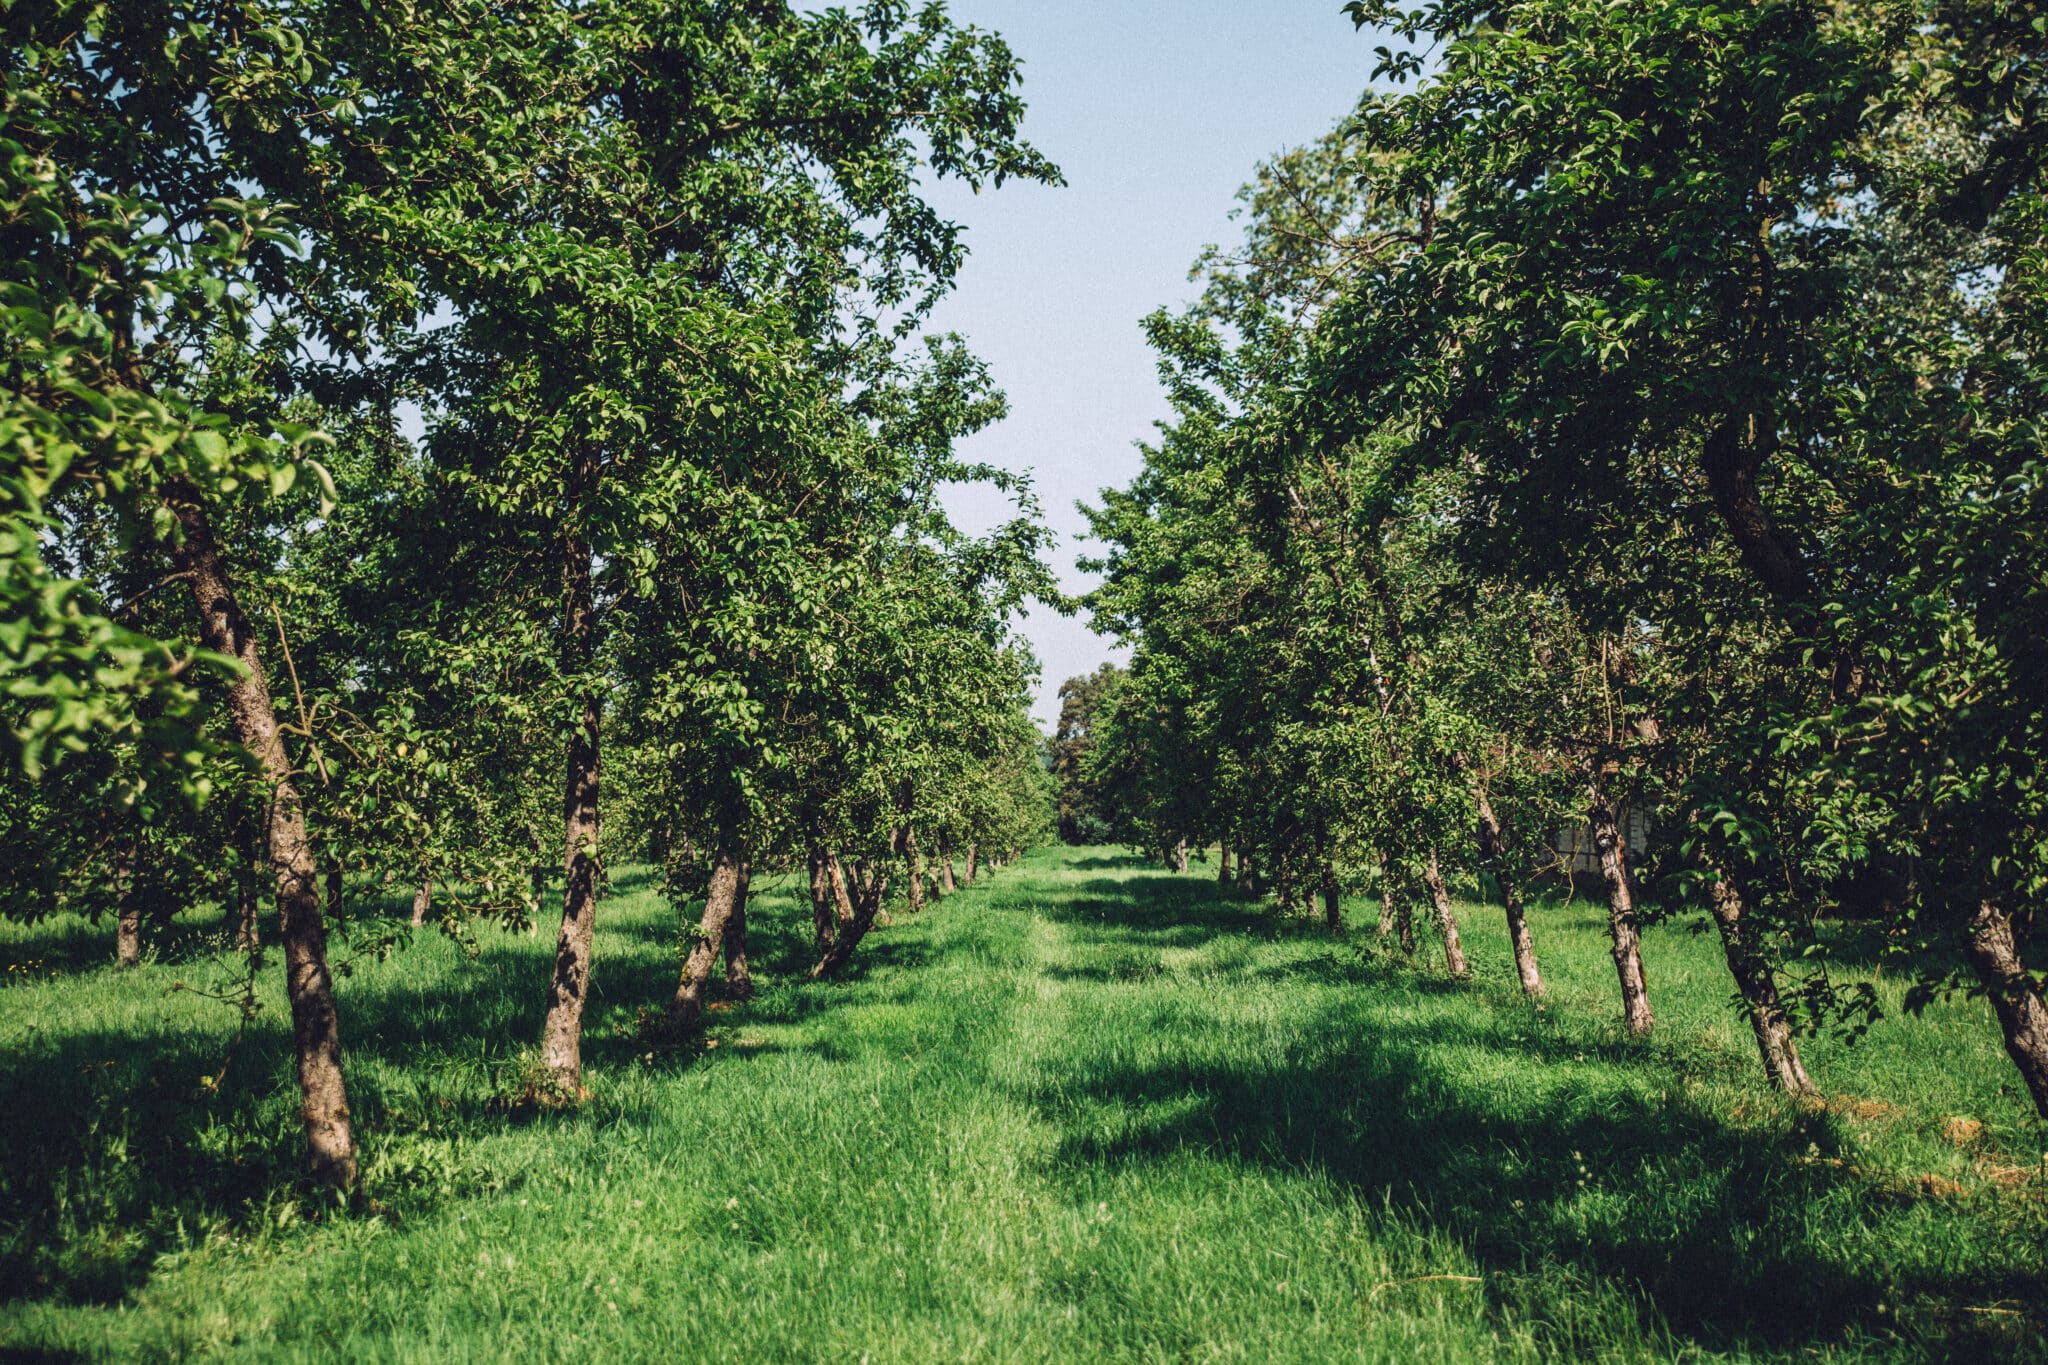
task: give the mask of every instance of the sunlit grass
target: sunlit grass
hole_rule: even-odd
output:
[[[2043,1147],[1980,1002],[1881,1022],[1859,1046],[1807,1043],[1828,1108],[1800,1110],[1765,1093],[1714,944],[1681,920],[1651,930],[1645,951],[1660,1032],[1647,1046],[1622,1040],[1599,915],[1584,903],[1534,912],[1551,998],[1539,1011],[1518,998],[1497,913],[1469,906],[1462,916],[1479,979],[1463,985],[1385,952],[1367,929],[1341,941],[1219,892],[1199,870],[1179,879],[1101,850],[1053,850],[879,934],[844,983],[801,983],[808,912],[785,881],[762,889],[754,912],[757,1001],[715,1013],[703,1049],[651,1050],[633,1020],[673,989],[675,922],[642,882],[626,876],[604,912],[588,1053],[593,1101],[575,1115],[537,1114],[510,1103],[537,1020],[550,940],[485,931],[475,960],[434,936],[343,981],[345,1044],[368,1157],[364,1199],[344,1212],[300,1190],[280,982],[212,1095],[236,1025],[233,1009],[170,986],[227,986],[233,959],[210,959],[197,917],[163,960],[124,976],[102,966],[109,933],[63,922],[0,932],[0,957],[39,964],[0,990],[0,1211],[7,1221],[0,1347],[118,1358],[210,1354],[347,1359],[1399,1360],[2041,1357],[2048,1249]]]

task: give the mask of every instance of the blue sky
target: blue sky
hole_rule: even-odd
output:
[[[1073,503],[1129,481],[1141,463],[1135,446],[1167,412],[1137,323],[1148,311],[1190,299],[1189,267],[1205,243],[1234,241],[1233,196],[1261,159],[1325,132],[1353,106],[1372,69],[1375,37],[1355,31],[1335,0],[952,0],[956,19],[1002,33],[1025,63],[1026,133],[1062,167],[1069,183],[1063,190],[1016,184],[977,197],[947,184],[935,188],[934,202],[966,228],[971,255],[954,293],[935,312],[932,330],[959,331],[991,365],[1012,406],[1010,419],[970,440],[964,455],[1033,474],[1049,522],[1061,538],[1053,560],[1070,591],[1089,582],[1073,568],[1085,526]],[[1112,656],[1108,643],[1075,619],[1040,610],[1024,625],[1045,669],[1035,716],[1050,729],[1059,682]],[[962,524],[978,530],[1005,511],[991,499],[969,492],[949,500]]]

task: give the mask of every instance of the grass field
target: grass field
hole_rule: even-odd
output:
[[[300,1189],[280,982],[238,1049],[233,1008],[172,986],[218,987],[233,971],[210,921],[179,926],[161,960],[124,976],[107,967],[109,931],[61,921],[0,930],[0,1357],[39,1360],[117,1358],[970,1361],[1001,1360],[2048,1359],[2048,1136],[2030,1117],[1981,1001],[1883,1021],[1858,1045],[1807,1044],[1828,1107],[1799,1109],[1765,1093],[1713,939],[1681,920],[1651,930],[1644,951],[1660,1029],[1646,1046],[1621,1041],[1600,917],[1582,902],[1533,915],[1551,1001],[1534,1010],[1517,996],[1497,912],[1465,909],[1473,984],[1389,956],[1366,927],[1341,941],[1220,892],[1200,871],[1176,878],[1105,850],[1048,850],[872,938],[845,982],[803,984],[808,911],[786,880],[756,889],[755,1002],[716,1013],[702,1049],[650,1052],[634,1019],[673,990],[675,920],[643,882],[624,876],[600,926],[587,1108],[539,1114],[515,1105],[552,941],[484,930],[476,957],[435,936],[343,981],[344,1041],[368,1158],[364,1199],[341,1210]],[[1878,984],[1894,1010],[1906,982]]]

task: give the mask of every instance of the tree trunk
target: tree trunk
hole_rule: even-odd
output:
[[[925,869],[923,856],[918,846],[913,830],[907,833],[903,842],[909,860],[908,901],[910,913],[917,914],[923,910],[925,901]]]
[[[237,902],[235,939],[238,951],[251,955],[259,954],[261,947],[259,920],[259,900],[257,879],[253,862],[245,858],[237,870],[236,879]]]
[[[726,924],[723,941],[725,961],[726,997],[734,1001],[747,1001],[753,994],[747,955],[746,934],[746,914],[751,878],[751,860],[741,862],[732,910]]]
[[[942,848],[941,855],[941,868],[940,887],[942,895],[950,895],[956,891],[958,885],[955,877],[953,859],[950,850]]]
[[[1507,865],[1508,848],[1506,834],[1492,810],[1484,789],[1475,791],[1479,821],[1479,843],[1482,854],[1492,866],[1504,910],[1518,977],[1525,996],[1538,997],[1545,993],[1533,948],[1533,942],[1519,888]]]
[[[812,968],[809,975],[813,981],[834,974],[844,966],[875,921],[877,912],[887,891],[887,877],[877,872],[870,880],[865,865],[856,861],[856,880],[861,889],[852,918],[842,925],[837,941]]]
[[[345,907],[345,872],[338,856],[325,871],[327,912],[332,917],[341,918]]]
[[[2048,1118],[2048,1007],[2018,953],[2010,918],[2001,908],[1986,900],[1970,921],[1967,953],[1971,966],[1984,985],[2003,1032],[2008,1053],[2023,1077],[2041,1117]]]
[[[828,855],[821,846],[813,846],[809,852],[808,861],[811,900],[813,908],[815,944],[820,955],[829,950],[835,936],[834,881]]]
[[[131,831],[123,840],[116,855],[113,872],[116,907],[116,966],[129,969],[139,964],[142,934],[141,901],[137,882],[140,840]]]
[[[421,873],[412,904],[411,923],[415,928],[423,926],[426,922],[432,903],[433,881],[431,874]]]
[[[1449,969],[1453,976],[1462,977],[1468,975],[1469,969],[1462,947],[1452,905],[1445,882],[1441,874],[1437,850],[1432,848],[1428,854],[1424,872],[1424,880],[1430,895],[1438,928],[1443,940]]]
[[[1383,940],[1394,930],[1396,922],[1396,910],[1391,861],[1383,852],[1379,857],[1379,876],[1381,908],[1377,935]]]
[[[1184,836],[1176,841],[1173,852],[1174,870],[1178,875],[1185,875],[1188,870],[1189,862],[1187,841]]]
[[[1238,885],[1239,892],[1245,895],[1256,895],[1257,878],[1254,863],[1254,857],[1250,851],[1244,851],[1239,856]]]
[[[1772,1085],[1791,1094],[1812,1094],[1818,1092],[1801,1063],[1788,1019],[1782,1006],[1771,968],[1757,947],[1752,925],[1745,921],[1745,901],[1738,887],[1720,868],[1713,868],[1715,879],[1709,889],[1709,906],[1723,942],[1724,954],[1746,1008],[1766,1074]]]
[[[705,991],[713,967],[719,956],[728,924],[739,899],[744,873],[742,856],[722,843],[714,859],[699,935],[686,958],[677,989],[669,1010],[668,1027],[672,1035],[681,1039],[695,1030],[701,1020]]]
[[[977,854],[977,846],[971,843],[966,846],[964,871],[966,884],[971,885],[975,883],[978,871]]]
[[[836,855],[828,853],[827,857],[831,886],[835,898],[839,925],[842,931],[856,918],[855,904],[850,893],[842,865]]]
[[[1323,873],[1321,890],[1324,904],[1326,926],[1332,934],[1342,934],[1344,927],[1342,916],[1340,887],[1334,868],[1326,867]]]
[[[1640,953],[1640,932],[1635,913],[1624,842],[1612,807],[1597,787],[1592,788],[1589,821],[1609,897],[1611,949],[1621,991],[1626,1029],[1633,1036],[1646,1036],[1654,1025]]]
[[[580,1047],[582,1020],[588,997],[592,942],[599,897],[598,854],[600,781],[600,698],[592,691],[582,698],[581,724],[566,746],[564,797],[565,894],[555,960],[546,997],[540,1059],[563,1099],[584,1096]],[[562,536],[565,662],[572,677],[586,672],[595,661],[597,642],[591,551],[580,535],[581,501],[596,485],[596,452],[585,443],[576,447],[566,493],[568,519]]]
[[[179,571],[190,575],[203,647],[236,659],[242,674],[226,691],[236,740],[258,759],[268,785],[266,847],[275,882],[303,1120],[311,1172],[321,1182],[345,1188],[356,1182],[357,1161],[343,1073],[338,1024],[315,862],[292,769],[280,735],[254,635],[239,608],[197,490],[175,489],[172,507],[183,535],[175,554]]]
[[[1219,885],[1228,887],[1233,880],[1230,846],[1227,838],[1219,840],[1219,865],[1217,877]]]

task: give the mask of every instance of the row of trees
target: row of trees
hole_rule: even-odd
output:
[[[29,0],[6,11],[0,122],[0,663],[12,749],[0,814],[9,913],[77,909],[114,919],[120,960],[134,961],[152,924],[193,903],[220,900],[252,954],[268,936],[257,909],[275,901],[313,1174],[346,1186],[358,1171],[326,941],[333,924],[387,938],[386,894],[454,933],[480,915],[523,924],[560,884],[562,920],[538,1030],[548,1098],[583,1094],[580,1042],[606,865],[652,857],[678,902],[705,903],[669,1019],[690,1028],[714,958],[743,933],[746,878],[755,870],[809,869],[822,975],[847,962],[893,883],[921,896],[927,868],[1007,857],[1039,836],[1050,809],[1025,697],[1034,666],[1008,624],[1029,596],[1050,594],[1028,488],[954,457],[956,440],[1001,415],[1002,399],[957,339],[910,340],[961,261],[959,231],[920,197],[929,173],[980,185],[1059,177],[1020,136],[1016,61],[998,37],[953,24],[941,5],[872,0],[855,12],[696,0],[366,5],[343,1]],[[978,539],[948,524],[938,492],[957,480],[995,480],[1016,498],[1017,519]]]
[[[1523,895],[1575,827],[1597,855],[1627,1028],[1653,1028],[1652,990],[1637,947],[1645,896],[1710,909],[1770,1080],[1789,1091],[1811,1090],[1795,1041],[1802,1026],[1867,1017],[1875,999],[1831,982],[1820,916],[1863,916],[1923,972],[1909,1006],[1959,985],[1988,995],[2025,1085],[2048,1115],[2048,1009],[2024,955],[2048,878],[2042,759],[2048,688],[2048,523],[2043,457],[2048,36],[2025,8],[1967,0],[1854,0],[1853,4],[1442,0],[1409,10],[1363,0],[1350,13],[1393,33],[1377,75],[1393,82],[1326,139],[1273,160],[1243,193],[1244,243],[1202,258],[1200,301],[1147,322],[1174,408],[1137,481],[1091,514],[1106,552],[1095,620],[1136,648],[1092,728],[1091,783],[1127,838],[1154,848],[1208,839],[1290,900],[1377,882],[1406,937],[1405,879],[1425,886],[1452,970],[1465,970],[1445,878],[1481,875],[1507,916],[1523,989],[1543,990]]]

